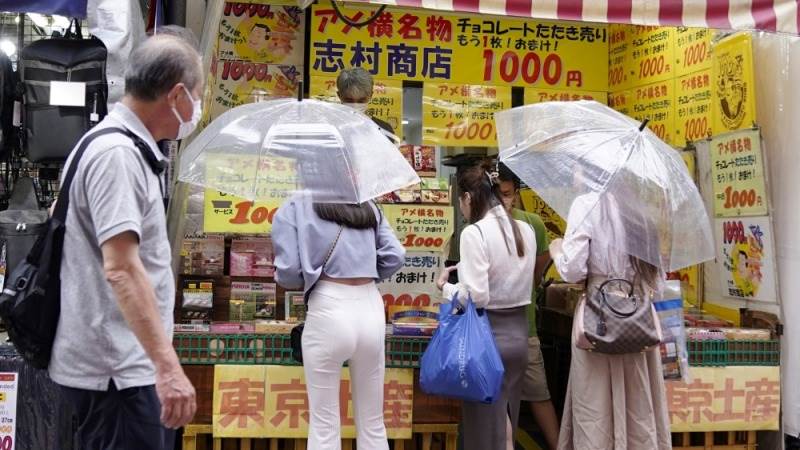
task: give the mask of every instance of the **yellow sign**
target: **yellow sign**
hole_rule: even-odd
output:
[[[204,205],[204,220],[203,229],[205,233],[269,233],[274,216],[280,206],[296,188],[295,173],[290,161],[277,158],[260,159],[256,156],[219,155],[209,155],[206,163],[207,179],[211,186],[219,188],[226,187],[225,193],[209,187],[205,192]],[[243,198],[251,198],[255,186],[256,199],[264,199],[254,203]],[[242,197],[238,197],[232,193],[241,193]]]
[[[692,266],[681,270],[674,274],[670,274],[670,279],[678,279],[681,283],[682,294],[684,302],[693,306],[699,306],[700,292],[700,266]],[[693,180],[696,182],[696,160],[695,153],[690,151],[682,151],[681,155]]]
[[[607,26],[603,24],[540,21],[480,15],[457,15],[413,9],[389,7],[371,24],[358,28],[349,26],[338,17],[328,1],[322,1],[311,8],[310,74],[321,76],[334,76],[345,67],[362,66],[379,79],[395,79],[483,85],[542,87],[596,91],[607,91],[608,43]],[[357,22],[373,13],[374,7],[342,6],[343,13]],[[456,66],[457,62],[473,66],[463,68]]]
[[[634,75],[630,73],[631,61],[631,47],[630,38],[634,32],[635,26],[630,25],[612,24],[608,28],[609,36],[609,46],[608,89],[614,91],[618,91],[627,88],[633,83],[635,79]]]
[[[732,431],[759,430],[779,430],[781,396],[780,367],[747,366],[734,366],[717,368],[693,367],[690,374],[692,381],[688,384],[681,381],[665,380],[667,404],[670,416],[672,432],[704,432],[721,430]]]
[[[738,33],[717,43],[714,50],[712,77],[712,94],[713,134],[717,135],[730,131],[738,130],[752,127],[757,121],[753,60],[752,39],[749,33]]]
[[[425,83],[423,90],[423,144],[445,146],[479,146],[492,147],[497,146],[494,113],[511,108],[511,87],[489,86],[476,86],[457,84]]]
[[[764,174],[764,166],[762,150],[760,144],[760,134],[758,129],[749,129],[716,136],[711,140],[711,172],[714,200],[714,211],[716,217],[729,217],[762,216],[768,214],[766,184]]]
[[[633,116],[635,98],[634,97],[634,92],[630,90],[623,90],[610,93],[608,97],[608,106],[621,113],[629,116]]]
[[[702,70],[706,70],[711,69],[712,63],[712,44],[713,30],[705,28],[695,28],[679,27],[675,29],[675,50],[674,54],[675,70],[675,75],[679,77]]]
[[[408,205],[386,204],[381,206],[389,223],[393,227],[398,238],[407,251],[441,252],[445,250],[454,232],[454,208],[449,206],[427,205]]]
[[[675,105],[674,80],[668,80],[634,88],[631,91],[633,98],[633,107],[630,116],[640,121],[649,120],[648,126],[660,139],[669,144],[673,144],[675,137],[674,119]]]
[[[527,88],[524,92],[524,100],[525,104],[533,104],[542,102],[561,101],[593,100],[607,105],[608,97],[608,93],[604,92],[576,91],[562,90],[555,90],[539,88]]]
[[[211,116],[212,120],[230,109],[244,104],[285,97],[296,97],[299,83],[302,79],[302,69],[294,66],[270,65],[239,60],[221,60],[217,62],[218,77],[213,89],[211,108]]]
[[[675,82],[677,93],[676,100],[675,133],[676,139],[674,143],[678,146],[684,146],[691,142],[695,142],[710,137],[712,132],[711,105],[712,88],[711,83],[711,70],[704,70],[678,78]]]
[[[649,27],[635,26],[627,36],[629,45],[630,56],[627,62],[628,66],[627,71],[629,78],[629,86],[639,86],[672,79],[675,75],[674,60],[675,29],[671,27]]]
[[[384,121],[392,127],[395,135],[402,139],[403,135],[402,115],[403,109],[403,90],[402,81],[396,80],[374,80],[373,96],[366,111],[366,115]],[[339,103],[336,85],[336,77],[322,77],[312,76],[309,93],[310,98],[330,102]]]
[[[308,433],[309,407],[303,367],[273,366],[215,365],[213,400],[213,433],[216,438],[306,438]],[[386,369],[384,385],[384,420],[389,439],[410,439],[412,434],[413,392],[413,369]],[[350,371],[345,368],[342,372],[340,386],[339,403],[342,437],[346,439],[356,438]]]
[[[566,223],[563,218],[554,211],[549,205],[530,189],[524,189],[520,191],[520,196],[524,210],[539,215],[545,226],[549,242],[559,238],[563,238],[566,228]],[[554,265],[544,277],[560,281],[560,276]]]
[[[262,0],[246,0],[235,2],[225,2],[219,29],[219,59],[242,60],[267,64],[277,64],[303,66],[303,41],[305,20],[303,9],[289,3],[278,7],[277,2]]]

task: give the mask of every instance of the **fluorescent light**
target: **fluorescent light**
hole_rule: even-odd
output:
[[[11,57],[16,54],[17,48],[17,47],[14,43],[9,40],[2,40],[4,41],[0,41],[0,51],[4,52],[8,57]]]

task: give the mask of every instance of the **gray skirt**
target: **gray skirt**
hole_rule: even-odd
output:
[[[464,450],[506,450],[506,423],[510,416],[513,431],[517,428],[524,375],[527,366],[528,350],[528,323],[525,305],[524,307],[496,310],[487,310],[493,333],[505,370],[500,396],[494,404],[487,404],[468,402],[463,402],[463,434]]]

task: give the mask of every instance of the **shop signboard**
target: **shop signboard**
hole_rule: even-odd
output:
[[[495,147],[497,144],[494,114],[511,107],[511,86],[484,86],[450,83],[431,83],[424,84],[422,117],[423,127],[423,144],[427,145],[464,147],[469,146]]]
[[[540,88],[526,88],[524,92],[524,101],[526,105],[544,102],[561,101],[593,100],[605,104],[608,102],[608,92],[597,92],[574,90],[559,90]]]
[[[213,435],[220,438],[304,438],[308,436],[309,406],[303,367],[250,365],[215,365],[213,399]],[[413,369],[386,369],[384,385],[384,419],[389,439],[410,439],[412,435],[413,390]],[[342,438],[353,439],[356,435],[349,368],[342,369],[339,399]]]
[[[756,96],[753,60],[752,38],[749,33],[738,33],[720,41],[715,45],[712,69],[712,94],[713,134],[718,135],[726,132],[749,128],[757,124],[756,109]]]
[[[18,392],[19,377],[18,373],[0,373],[0,450],[13,450],[16,445],[17,402]]]
[[[213,89],[210,116],[212,120],[232,108],[248,103],[253,103],[276,98],[289,97],[296,98],[300,80],[302,81],[302,67],[283,65],[269,65],[261,63],[238,60],[218,60],[216,68],[218,72]]]
[[[656,136],[668,144],[673,145],[675,137],[674,117],[675,109],[675,103],[674,80],[670,79],[647,85],[639,86],[631,89],[633,100],[633,106],[629,115],[639,121],[649,120],[648,126]]]
[[[666,396],[672,432],[710,432],[719,430],[734,431],[769,430],[779,430],[781,396],[780,367],[754,366],[730,366],[726,367],[691,367],[691,381],[687,383],[677,380],[665,380]]]
[[[207,113],[204,122],[212,120],[228,110],[242,104],[287,97],[295,98],[303,76],[305,12],[289,1],[246,0],[237,2],[225,1],[219,27],[218,38],[214,46],[214,54],[207,92],[204,98],[204,108]]]
[[[371,24],[358,28],[350,26],[338,17],[328,1],[322,1],[311,8],[310,74],[318,76],[334,76],[346,67],[363,67],[379,79],[394,79],[482,85],[495,85],[607,91],[608,31],[605,24],[544,21],[485,15],[455,14],[389,7]],[[344,15],[355,21],[362,20],[374,12],[375,7],[341,6]],[[468,62],[476,67],[457,68],[456,62]]]
[[[630,28],[627,34],[630,56],[627,62],[628,66],[626,71],[629,76],[630,87],[645,85],[673,79],[675,75],[674,52],[675,40],[675,27],[636,26]]]
[[[714,212],[716,217],[727,217],[760,216],[768,214],[768,196],[766,184],[763,154],[761,146],[760,131],[756,129],[748,129],[716,136],[711,140],[711,173],[714,201]]]
[[[714,34],[713,30],[706,28],[699,28],[677,27],[674,32],[675,38],[675,49],[674,54],[675,74],[678,78],[699,71],[711,70],[712,61],[712,39]]]
[[[382,209],[390,225],[394,230],[399,240],[409,252],[423,251],[432,252],[444,252],[448,246],[454,231],[454,208],[450,206],[385,204]]]
[[[219,45],[218,58],[225,60],[240,60],[260,63],[303,66],[304,47],[303,42],[305,19],[303,10],[292,2],[257,0],[245,0],[236,2],[226,1],[223,10],[219,30]]]
[[[699,306],[700,298],[700,267],[696,265],[678,271],[674,274],[670,274],[670,278],[680,280],[683,299],[685,303],[690,305]],[[692,151],[682,151],[681,155],[693,180],[696,182],[696,154]]]
[[[206,189],[204,197],[204,214],[203,229],[205,233],[231,233],[236,234],[269,233],[274,216],[278,208],[296,188],[295,173],[290,161],[273,158],[261,160],[256,156],[221,154],[209,155],[206,165],[207,180],[212,180],[218,186],[224,183],[227,188],[224,193],[214,189]],[[243,194],[251,191],[256,185],[260,201],[255,202],[244,199],[251,196]],[[242,196],[235,196],[235,192],[243,192]]]
[[[392,126],[395,135],[402,139],[403,135],[402,117],[403,107],[403,90],[402,81],[396,80],[381,80],[375,79],[372,98],[366,111],[366,115],[382,120]],[[312,76],[309,91],[309,97],[318,100],[339,103],[335,77],[326,77]]]
[[[777,303],[777,286],[776,257],[774,245],[774,237],[769,216],[757,217],[719,218],[715,220],[715,231],[718,264],[724,296],[745,300],[753,300]]]
[[[630,38],[634,32],[634,26],[622,24],[610,24],[608,29],[609,39],[609,47],[608,88],[612,91],[618,91],[630,87],[635,77],[627,71],[630,66],[631,52]]]
[[[635,97],[635,93],[631,90],[621,90],[610,93],[608,99],[608,106],[621,113],[629,116],[633,116]]]
[[[442,303],[442,291],[436,287],[436,282],[442,269],[445,258],[442,253],[422,252],[410,252],[406,254],[404,266],[390,278],[378,284],[378,288],[383,296],[384,303],[387,308],[393,306],[405,306],[430,307]]]
[[[710,68],[675,79],[675,86],[677,93],[676,97],[675,132],[677,146],[683,147],[690,143],[710,137],[712,132],[711,104],[712,90],[711,84],[712,76]]]

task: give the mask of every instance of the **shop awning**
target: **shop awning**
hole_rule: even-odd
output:
[[[452,11],[539,18],[607,23],[623,23],[653,26],[680,26],[743,30],[761,30],[797,34],[800,11],[797,0],[365,0],[371,3],[376,3]]]
[[[87,14],[87,0],[4,0],[0,2],[0,11],[6,12],[37,13],[51,15],[60,15],[70,17],[86,18]]]

